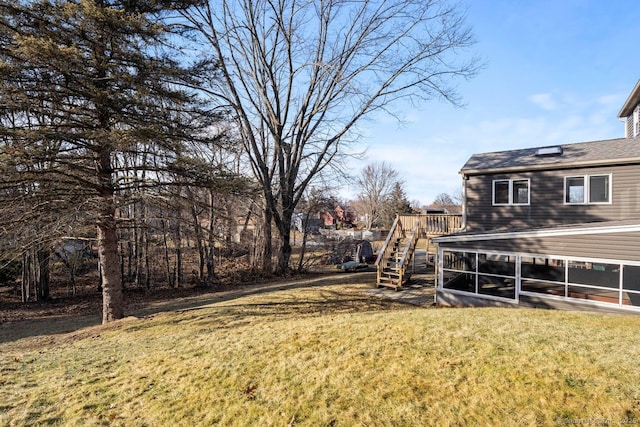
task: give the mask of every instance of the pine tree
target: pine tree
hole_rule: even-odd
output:
[[[161,181],[165,171],[188,172],[184,162],[185,142],[208,142],[206,130],[216,118],[189,88],[199,86],[198,71],[210,70],[207,64],[197,64],[197,69],[186,67],[170,44],[178,39],[164,19],[169,11],[189,7],[194,1],[80,0],[0,0],[0,170],[5,176],[0,186],[4,201],[21,204],[34,212],[31,220],[44,222],[51,227],[72,218],[94,221],[96,228],[103,288],[103,323],[124,317],[122,287],[119,266],[116,220],[120,197],[132,188],[139,188],[143,170],[154,176],[154,182]],[[33,238],[46,239],[36,232]]]

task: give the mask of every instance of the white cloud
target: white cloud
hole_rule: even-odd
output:
[[[533,103],[544,110],[551,111],[555,110],[558,106],[557,102],[555,101],[550,93],[541,93],[537,94],[531,95],[528,99]]]
[[[618,94],[608,94],[610,95],[605,95],[601,96],[597,99],[597,103],[602,105],[607,106],[621,107],[620,100],[624,99],[624,95]]]

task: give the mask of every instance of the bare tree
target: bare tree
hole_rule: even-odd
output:
[[[415,199],[410,201],[410,207],[413,211],[420,212],[421,212],[423,203],[419,200],[417,199]]]
[[[314,176],[348,153],[348,141],[356,136],[356,125],[374,113],[389,111],[397,100],[425,101],[440,97],[455,104],[460,100],[450,84],[451,78],[468,78],[478,71],[478,61],[461,57],[462,51],[473,44],[472,35],[465,23],[463,14],[446,0],[392,0],[364,1],[342,0],[211,0],[207,5],[183,14],[191,25],[198,29],[212,56],[219,60],[222,79],[207,89],[216,100],[229,106],[235,115],[252,172],[261,185],[265,203],[265,226],[267,233],[273,219],[281,240],[277,270],[282,275],[288,271],[291,252],[290,229],[294,210]],[[266,247],[265,257],[271,257],[271,247]]]
[[[392,168],[384,162],[367,165],[357,178],[357,185],[359,190],[357,198],[357,207],[360,214],[365,216],[365,228],[370,229],[382,219],[385,213],[389,210],[389,206],[394,192],[401,183],[397,170]]]
[[[452,196],[447,193],[439,193],[429,207],[442,208],[446,209],[448,213],[456,214],[461,212],[461,195],[456,195]]]

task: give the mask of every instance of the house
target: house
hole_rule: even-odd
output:
[[[299,212],[295,212],[292,217],[292,223],[293,227],[300,232],[306,232],[312,234],[317,233],[320,226],[319,214],[317,219],[307,213]]]
[[[338,205],[334,210],[333,213],[326,211],[320,214],[323,225],[328,228],[334,226],[338,228],[349,228],[353,226],[357,216],[355,211],[349,207],[345,209]]]
[[[436,300],[439,305],[477,305],[524,306],[612,311],[634,311],[640,313],[640,80],[618,114],[625,123],[625,138],[488,153],[474,154],[461,169],[463,184],[463,232],[433,239],[438,245],[438,270]]]
[[[351,227],[354,223],[357,216],[354,210],[350,208],[345,209],[340,206],[337,206],[334,211],[338,222],[341,226],[347,228]]]
[[[330,227],[336,224],[336,221],[334,217],[329,211],[326,211],[320,214],[322,223],[325,227]]]

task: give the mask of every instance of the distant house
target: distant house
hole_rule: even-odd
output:
[[[292,224],[298,231],[313,234],[317,233],[320,227],[320,215],[317,215],[316,217],[308,215],[309,214],[299,212],[294,214],[292,218]]]
[[[463,232],[433,239],[439,246],[438,255],[437,303],[443,305],[516,305],[597,310],[640,311],[640,80],[618,114],[625,122],[625,138],[478,154],[474,154],[461,169],[463,184]]]
[[[326,227],[330,227],[336,224],[336,220],[332,214],[330,212],[326,211],[326,212],[320,214],[322,222],[325,228]]]
[[[332,213],[328,211],[326,211],[320,214],[321,220],[325,227],[328,228],[335,226],[339,228],[345,227],[347,228],[352,227],[356,219],[356,213],[353,209],[349,208],[344,208],[340,206],[337,206]]]
[[[357,217],[356,213],[353,209],[349,208],[344,208],[338,205],[334,210],[337,221],[341,226],[347,227],[351,227],[355,222]]]

